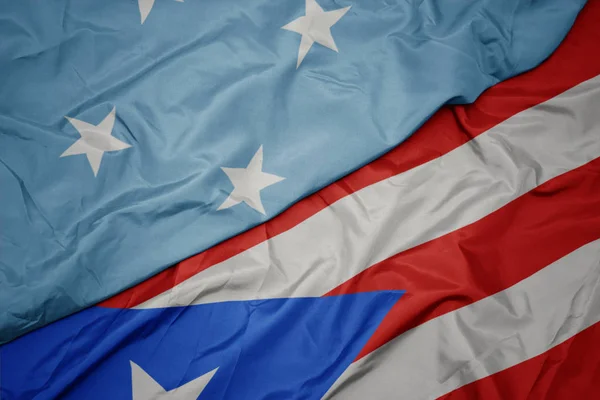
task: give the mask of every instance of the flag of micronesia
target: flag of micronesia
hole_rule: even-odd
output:
[[[97,302],[160,271],[178,261],[276,215],[292,203],[371,160],[403,141],[443,103],[471,102],[487,87],[537,65],[555,49],[571,26],[586,0],[507,0],[449,1],[297,0],[271,1],[208,0],[68,1],[0,0],[0,342],[6,342],[25,332]]]

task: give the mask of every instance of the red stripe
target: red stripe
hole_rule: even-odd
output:
[[[434,318],[467,305],[510,287],[580,247],[600,237],[600,157],[592,162],[549,181],[480,220],[470,225],[396,255],[373,266],[332,291],[331,295],[382,290],[405,289],[406,293],[389,312],[358,357],[364,356],[405,331]]]
[[[475,399],[498,400],[532,400],[536,399],[553,400],[587,399],[600,398],[600,348],[598,344],[600,340],[600,324],[595,324],[572,338],[540,355],[515,366],[460,388],[440,398],[444,400],[468,400]]]
[[[581,13],[574,27],[558,50],[541,66],[530,72],[499,84],[488,90],[473,105],[445,107],[439,111],[414,135],[403,144],[377,160],[298,203],[272,220],[194,256],[126,291],[100,304],[106,307],[133,307],[167,290],[203,270],[290,229],[334,202],[362,188],[415,167],[447,153],[515,114],[551,98],[586,80],[600,74],[600,56],[597,45],[600,41],[600,30],[595,28],[600,17],[600,0],[592,0]]]

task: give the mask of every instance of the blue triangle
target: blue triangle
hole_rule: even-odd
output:
[[[130,361],[136,362],[166,390],[171,390],[218,367],[218,371],[199,398],[204,399],[320,398],[354,359],[389,310],[403,294],[399,290],[317,298],[276,299],[221,303],[162,309],[135,310],[94,307],[45,327],[5,345],[2,349],[1,365],[3,374],[2,398],[25,397],[76,399],[131,399],[131,378]]]

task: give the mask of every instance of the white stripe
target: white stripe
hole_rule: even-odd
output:
[[[510,288],[465,307],[427,322],[399,336],[384,346],[351,365],[323,398],[348,400],[381,399],[435,399],[460,387],[530,359],[565,341],[600,320],[600,239],[583,247]]]
[[[372,265],[402,251],[441,236],[478,220],[546,181],[600,156],[600,77],[596,77],[544,103],[516,115],[448,154],[406,172],[372,185],[342,199],[288,231],[201,272],[170,290],[142,304],[140,308],[184,305],[224,301],[287,297],[320,296]]]

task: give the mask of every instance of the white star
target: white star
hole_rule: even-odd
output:
[[[227,199],[219,206],[218,210],[225,209],[244,202],[257,211],[265,215],[266,213],[260,197],[260,191],[265,188],[285,179],[279,176],[262,172],[263,156],[263,150],[261,145],[246,168],[229,168],[223,167],[221,168],[227,175],[234,186],[233,190]]]
[[[298,53],[297,68],[298,68],[314,43],[316,42],[332,50],[339,52],[331,33],[331,27],[339,21],[351,7],[347,7],[325,12],[315,0],[306,0],[306,15],[297,19],[282,27],[283,29],[298,33],[302,35],[301,41]]]
[[[154,4],[155,0],[138,0],[138,4],[140,12],[141,18],[141,23],[143,24],[151,10]],[[183,2],[185,0],[174,0],[179,2]]]
[[[167,391],[139,366],[132,361],[130,361],[132,377],[132,400],[184,400],[197,399],[207,385],[218,369],[217,368],[183,385],[169,391]]]
[[[119,140],[111,136],[115,120],[116,109],[114,107],[99,125],[93,125],[75,118],[65,117],[78,131],[81,136],[75,143],[62,153],[60,157],[63,157],[82,154],[86,155],[95,176],[97,175],[104,152],[123,150],[132,146]]]

